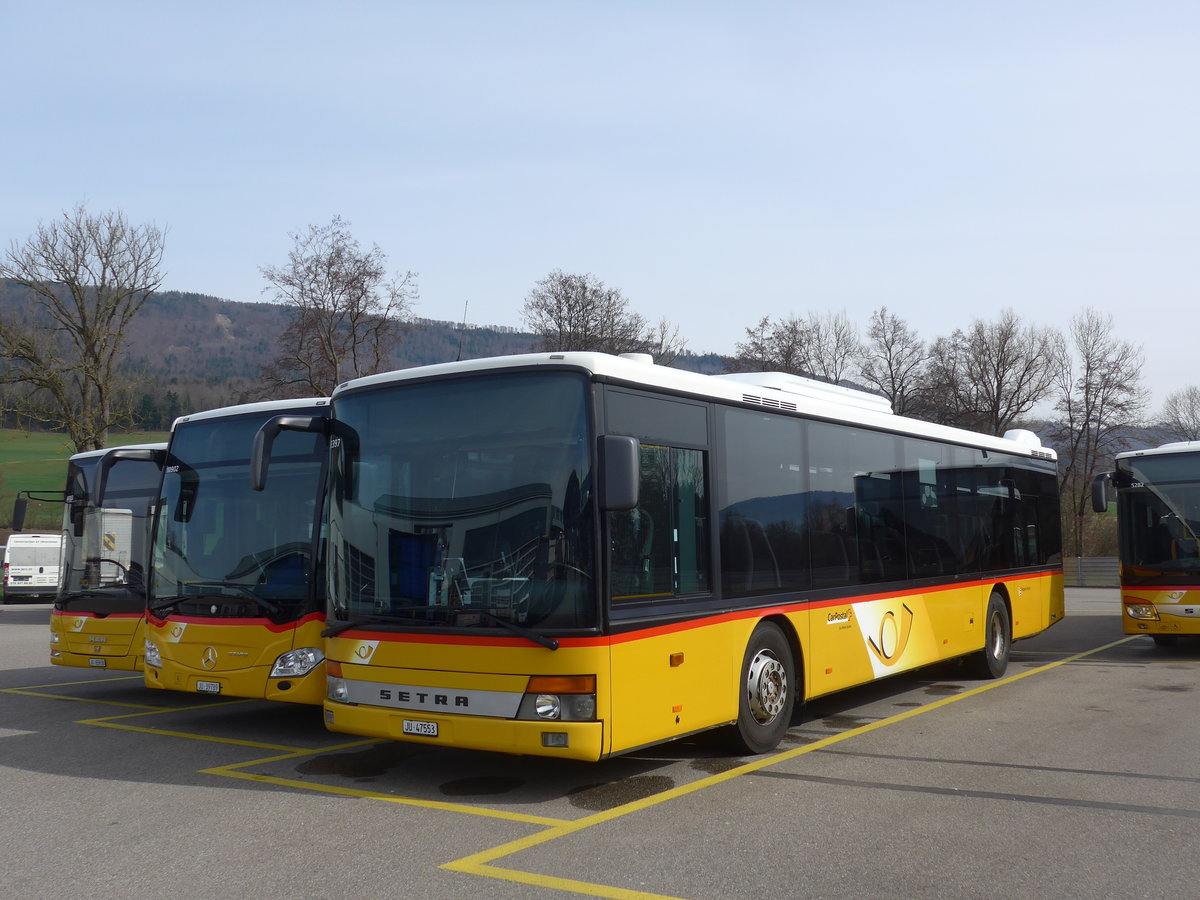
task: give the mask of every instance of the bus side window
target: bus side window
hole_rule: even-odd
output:
[[[639,505],[634,509],[609,512],[611,590],[613,599],[627,601],[652,600],[708,591],[708,549],[705,482],[705,455],[703,451],[643,444],[640,449]]]

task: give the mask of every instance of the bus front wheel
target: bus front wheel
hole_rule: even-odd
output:
[[[1011,644],[1011,630],[1010,619],[1006,604],[999,592],[993,592],[989,599],[985,620],[985,641],[983,649],[969,659],[969,668],[976,677],[991,679],[999,678],[1005,673],[1008,664]]]
[[[776,747],[789,727],[796,696],[795,667],[789,643],[779,627],[764,621],[756,627],[746,648],[739,676],[739,708],[737,721],[726,729],[727,746],[735,753],[742,755],[766,753]]]

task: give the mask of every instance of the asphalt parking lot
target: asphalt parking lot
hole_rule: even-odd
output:
[[[4,894],[15,897],[284,897],[540,898],[584,896],[621,898],[972,897],[1194,897],[1194,837],[1200,818],[1196,693],[1200,672],[1200,642],[1159,649],[1147,638],[1121,635],[1115,589],[1069,589],[1066,620],[1039,637],[1016,645],[1007,677],[993,683],[967,679],[958,665],[945,665],[811,702],[776,754],[732,759],[699,740],[594,764],[434,750],[416,745],[360,740],[324,731],[318,709],[147,691],[137,675],[49,666],[47,605],[0,607],[0,802],[8,826],[0,846]]]

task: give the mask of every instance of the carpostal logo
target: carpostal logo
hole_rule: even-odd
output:
[[[833,610],[827,614],[826,625],[844,625],[850,623],[853,618],[853,609],[847,606],[845,609]]]
[[[855,610],[860,630],[870,656],[871,664],[876,676],[886,674],[900,662],[910,641],[915,615],[912,609],[898,599],[862,605]]]

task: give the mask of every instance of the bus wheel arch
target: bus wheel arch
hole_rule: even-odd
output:
[[[974,676],[987,679],[995,679],[1003,676],[1008,666],[1012,642],[1012,614],[1010,601],[1004,585],[998,584],[991,589],[983,620],[984,643],[982,649],[968,657],[968,667]]]
[[[798,644],[788,622],[775,619],[764,619],[756,624],[747,643],[737,674],[738,718],[724,730],[725,745],[739,755],[755,755],[768,752],[777,746],[790,726],[793,711],[800,693]]]

